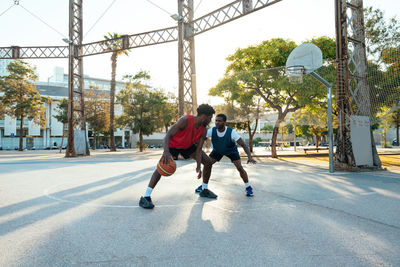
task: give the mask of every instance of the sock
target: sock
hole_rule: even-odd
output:
[[[204,183],[202,185],[202,190],[207,189],[208,189],[208,184]]]
[[[149,187],[147,187],[146,192],[145,191],[144,197],[150,197],[151,194],[153,189]]]
[[[245,188],[249,187],[250,185],[250,183],[248,182],[246,183],[245,184]]]

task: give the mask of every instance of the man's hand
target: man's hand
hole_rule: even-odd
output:
[[[200,179],[202,176],[201,166],[199,167],[198,168],[197,166],[196,171],[198,174],[197,178]]]
[[[256,164],[256,161],[251,157],[249,157],[247,163],[250,164],[248,163],[255,164]]]
[[[168,164],[170,160],[174,159],[173,158],[169,151],[164,151],[162,157],[161,157],[163,165],[164,164]]]

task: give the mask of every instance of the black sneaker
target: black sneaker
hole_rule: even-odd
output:
[[[202,190],[202,185],[201,185],[195,189],[196,194],[197,193],[200,193]]]
[[[146,209],[152,209],[154,208],[154,204],[152,202],[151,197],[141,197],[139,202],[139,206]]]
[[[207,189],[205,189],[201,191],[199,195],[202,197],[213,198],[217,198],[217,195],[215,194],[211,191]]]

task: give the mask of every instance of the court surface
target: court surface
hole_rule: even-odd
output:
[[[327,162],[322,160],[278,159],[260,158],[258,164],[249,166],[242,160],[256,194],[252,199],[245,196],[244,186],[234,166],[226,159],[214,165],[209,188],[218,195],[217,201],[200,198],[193,190],[201,183],[196,178],[194,161],[177,161],[178,171],[171,177],[162,178],[151,196],[156,207],[152,210],[144,210],[138,206],[139,197],[143,194],[161,151],[151,151],[143,153],[129,150],[114,153],[95,152],[88,158],[66,158],[54,151],[2,152],[0,158],[0,266],[361,266],[400,266],[400,172],[397,168],[384,171],[354,173],[338,172],[330,174],[327,169]]]

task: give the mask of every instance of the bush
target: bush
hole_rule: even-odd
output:
[[[262,138],[258,137],[254,139],[253,140],[253,145],[257,147],[258,145],[259,147],[261,140],[262,142]]]
[[[392,148],[392,146],[390,142],[386,142],[384,145],[384,148]]]
[[[140,150],[145,151],[148,146],[148,144],[143,143],[142,145],[142,149]],[[140,142],[136,142],[136,148],[140,149]]]

